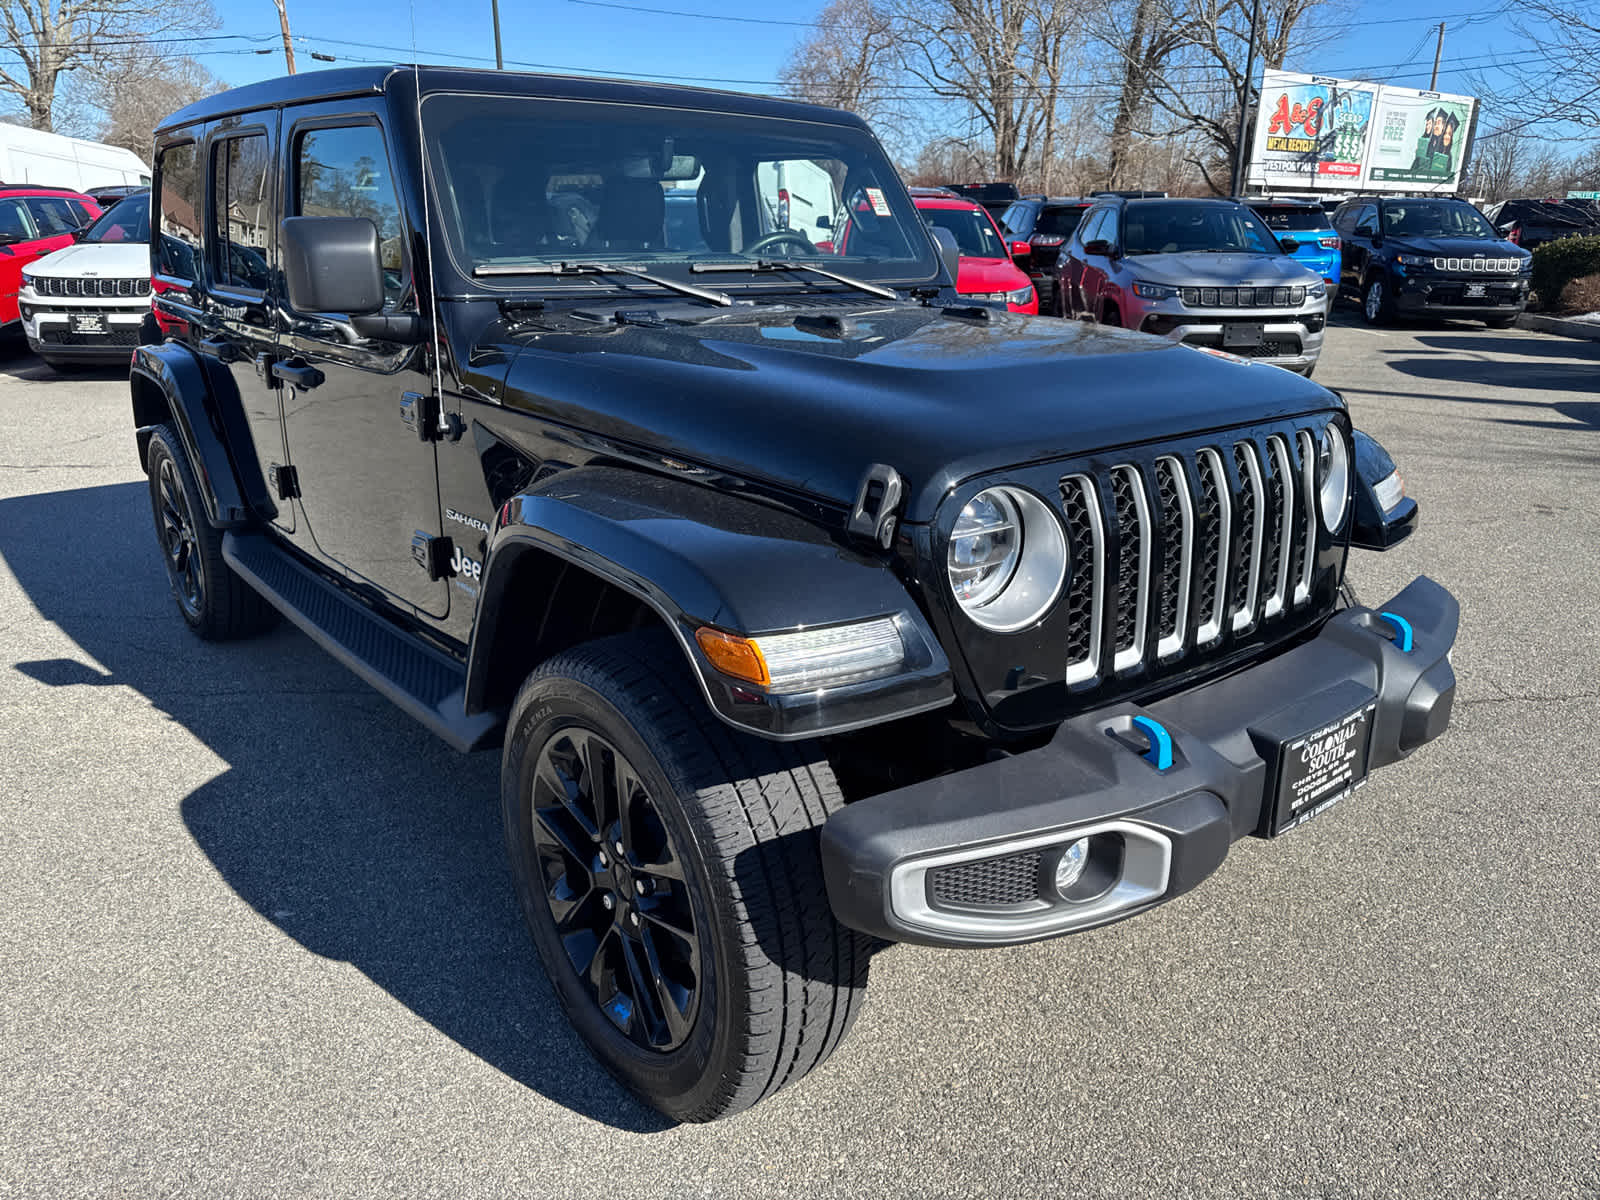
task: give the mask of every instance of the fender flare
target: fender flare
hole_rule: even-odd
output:
[[[247,470],[241,483],[240,459],[230,449],[251,447],[231,375],[222,369],[211,370],[183,343],[169,341],[163,344],[137,347],[129,370],[134,412],[141,453],[155,424],[146,405],[141,403],[140,387],[153,387],[164,396],[171,423],[193,466],[209,522],[220,530],[250,525],[262,504],[266,513],[274,512],[252,453],[245,461]],[[225,390],[235,401],[229,415],[218,393]]]
[[[691,483],[604,466],[569,469],[503,504],[491,535],[468,657],[466,703],[469,714],[483,708],[490,660],[501,623],[516,616],[506,610],[506,590],[520,555],[536,549],[590,573],[639,599],[660,617],[684,652],[713,711],[728,724],[773,740],[793,740],[843,732],[943,707],[955,698],[949,662],[921,611],[887,562],[844,547],[813,523],[791,513]],[[885,617],[895,619],[906,651],[901,670],[887,677],[805,693],[775,695],[720,674],[701,651],[693,633],[703,625],[750,636]]]

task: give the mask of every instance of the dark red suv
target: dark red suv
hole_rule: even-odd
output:
[[[72,244],[77,233],[102,214],[100,206],[90,197],[70,190],[26,185],[0,185],[0,329],[19,321],[18,300],[23,268],[48,252]]]

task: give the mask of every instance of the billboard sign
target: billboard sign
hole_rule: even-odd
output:
[[[1454,191],[1458,188],[1475,102],[1472,98],[1290,72],[1266,71],[1264,75],[1247,180],[1250,184],[1273,189],[1325,189],[1347,191]]]

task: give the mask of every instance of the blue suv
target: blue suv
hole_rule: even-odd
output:
[[[1281,242],[1291,239],[1299,244],[1291,253],[1302,264],[1318,272],[1328,285],[1338,286],[1341,265],[1341,243],[1328,214],[1317,200],[1249,200],[1248,204]]]

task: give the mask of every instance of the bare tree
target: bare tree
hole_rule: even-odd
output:
[[[1031,168],[1053,134],[1064,78],[1063,57],[1074,9],[1072,0],[890,0],[904,55],[905,71],[936,97],[958,101],[969,108],[986,131],[992,149],[994,173],[1013,180]]]
[[[175,4],[162,0],[0,0],[0,28],[6,35],[6,45],[0,49],[0,90],[18,96],[33,128],[52,130],[58,83],[64,74],[101,65],[124,50],[146,44],[155,36],[194,32],[216,26],[216,17],[207,2]]]
[[[89,79],[87,98],[104,117],[97,134],[100,141],[127,148],[144,157],[150,156],[155,126],[166,116],[195,101],[224,89],[227,85],[193,58],[135,53],[123,54],[95,68]]]
[[[1565,123],[1600,132],[1600,0],[1507,0],[1518,44],[1538,47],[1541,52],[1537,63],[1513,58],[1496,65],[1494,79],[1473,76],[1474,89],[1506,127],[1525,128],[1546,122]]]
[[[816,31],[796,47],[778,75],[787,93],[798,99],[851,111],[875,126],[889,119],[894,106],[895,28],[888,11],[871,0],[833,0],[819,14]]]
[[[1116,188],[1130,185],[1129,167],[1134,135],[1148,126],[1153,90],[1164,74],[1169,59],[1188,43],[1188,10],[1169,0],[1111,0],[1090,13],[1084,24],[1086,34],[1101,46],[1120,85],[1110,125],[1106,186]]]

